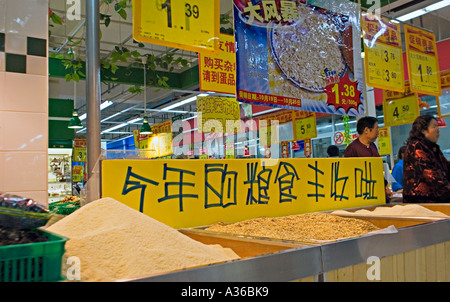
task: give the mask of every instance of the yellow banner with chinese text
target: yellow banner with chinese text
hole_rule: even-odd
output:
[[[257,217],[272,217],[328,210],[385,204],[385,194],[382,158],[314,158],[312,159],[237,159],[215,160],[160,160],[156,161],[134,160],[103,160],[102,165],[102,197],[111,197],[153,218],[174,228],[182,228],[208,225],[220,221],[229,223]]]

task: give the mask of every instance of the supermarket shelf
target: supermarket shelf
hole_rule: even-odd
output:
[[[319,246],[310,246],[281,251],[273,254],[255,257],[196,268],[179,271],[166,274],[125,281],[161,282],[178,281],[201,282],[219,282],[223,281],[244,282],[280,282],[294,280],[319,274],[321,271],[321,254]]]
[[[323,244],[289,249],[271,254],[196,268],[183,270],[159,275],[123,281],[142,282],[181,281],[222,282],[281,282],[292,281],[313,276],[319,276],[327,272],[337,269],[366,262],[369,256],[375,256],[382,258],[445,242],[450,241],[450,219],[443,219],[400,228],[394,233],[370,235]]]

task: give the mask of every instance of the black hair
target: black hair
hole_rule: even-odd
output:
[[[430,123],[433,119],[436,120],[434,116],[426,114],[427,115],[422,115],[416,118],[412,125],[412,127],[409,133],[409,136],[407,140],[407,144],[408,144],[414,140],[424,138],[424,135],[422,131],[423,131],[427,130],[430,124]]]
[[[365,116],[365,117],[360,118],[357,123],[357,131],[359,135],[363,134],[365,128],[373,129],[376,123],[378,123],[378,119],[374,117],[369,116]]]
[[[328,156],[332,157],[335,156],[339,156],[339,148],[335,145],[331,145],[327,148],[327,152]]]
[[[403,156],[406,150],[406,146],[404,145],[399,148],[397,156],[398,160],[402,160],[403,158]]]

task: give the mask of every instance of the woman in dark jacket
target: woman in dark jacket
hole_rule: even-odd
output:
[[[414,122],[407,141],[407,146],[404,157],[403,196],[403,201],[409,203],[439,203],[450,202],[450,163],[446,159],[437,144],[439,137],[439,128],[436,119],[432,116],[428,115],[418,116]]]

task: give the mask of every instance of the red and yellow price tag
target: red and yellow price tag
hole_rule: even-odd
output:
[[[364,43],[366,82],[368,86],[395,91],[404,91],[404,73],[401,38],[400,29],[399,24],[395,24],[384,18],[379,19],[375,18],[371,19],[364,13],[361,20],[362,26]]]
[[[433,33],[407,25],[405,25],[405,36],[409,76],[411,84],[411,91],[426,94],[438,96],[441,96],[440,73],[435,37]]]
[[[218,47],[218,40],[220,29],[220,0],[211,0],[207,1],[201,0],[133,0],[132,4],[133,8],[133,38],[137,41],[143,42],[187,50],[197,52],[216,54]]]

